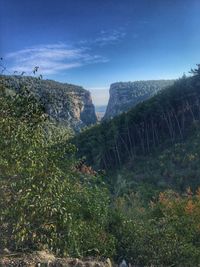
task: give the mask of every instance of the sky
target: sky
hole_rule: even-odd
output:
[[[55,0],[0,0],[0,55],[3,59],[2,63],[6,68],[7,75],[16,71],[20,73],[24,71],[28,76],[35,66],[39,66],[39,72],[44,78],[81,85],[92,92],[93,100],[96,105],[103,105],[107,103],[109,86],[112,82],[125,81],[177,78],[188,72],[196,63],[200,63],[200,0]]]

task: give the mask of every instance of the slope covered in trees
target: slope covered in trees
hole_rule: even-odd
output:
[[[75,138],[75,142],[79,150],[79,156],[86,156],[87,162],[96,168],[111,169],[120,168],[126,162],[131,159],[146,155],[154,151],[159,147],[164,147],[186,139],[192,126],[200,120],[200,82],[199,75],[188,78],[183,78],[175,82],[175,84],[148,100],[139,104],[134,108],[125,114],[118,116],[112,120],[93,127],[83,132]]]
[[[176,82],[173,86],[161,92],[150,100],[138,105],[127,113],[119,116],[108,122],[103,123],[85,131],[74,139],[79,151],[79,156],[85,156],[85,161],[97,169],[102,168],[106,170],[105,178],[112,193],[112,219],[110,223],[110,230],[117,240],[116,245],[117,255],[122,255],[137,266],[199,266],[200,258],[200,242],[199,219],[200,212],[199,208],[200,160],[200,107],[199,103],[200,97],[200,78],[199,69],[193,70],[194,76],[189,78],[184,77]]]

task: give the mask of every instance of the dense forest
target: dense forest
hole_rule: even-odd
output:
[[[123,258],[136,266],[199,266],[200,258],[200,191],[199,187],[200,161],[199,129],[200,111],[200,66],[193,71],[193,76],[188,78],[184,77],[171,86],[145,102],[139,104],[130,111],[111,120],[92,127],[73,137],[67,128],[61,128],[49,119],[42,102],[25,86],[20,87],[18,91],[12,94],[8,93],[3,82],[0,83],[0,242],[0,251],[7,247],[10,251],[29,251],[47,249],[59,256],[110,258],[116,263]]]
[[[87,162],[96,168],[111,169],[120,168],[126,162],[139,156],[144,156],[154,151],[159,147],[165,147],[175,143],[186,139],[190,132],[192,126],[198,123],[200,118],[200,83],[199,76],[198,75],[188,78],[183,78],[176,81],[175,84],[157,94],[157,95],[146,101],[137,105],[137,106],[128,112],[121,115],[108,122],[104,122],[85,131],[75,137],[75,142],[78,148],[80,156],[86,156]]]

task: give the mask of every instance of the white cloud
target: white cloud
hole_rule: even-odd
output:
[[[86,45],[90,44],[89,45],[95,44],[99,46],[103,46],[107,45],[114,44],[122,40],[126,35],[126,33],[123,28],[119,28],[121,29],[109,30],[101,30],[97,37],[93,39],[86,40],[82,40],[81,39],[80,44]]]
[[[16,71],[20,73],[21,72],[26,72],[26,75],[31,75],[33,70],[35,66],[39,66],[39,73],[45,75],[54,74],[74,68],[76,68],[90,64],[105,63],[109,61],[109,59],[101,55],[98,55],[93,52],[94,45],[99,46],[103,46],[116,43],[123,39],[126,34],[123,28],[120,28],[116,30],[102,30],[96,38],[87,40],[83,40],[78,43],[78,47],[76,46],[70,47],[63,43],[47,44],[39,45],[30,47],[13,52],[6,55],[6,59],[10,62],[10,67],[9,71],[12,72]]]
[[[117,42],[124,38],[126,35],[126,33],[122,30],[121,29],[119,30],[108,31],[102,30],[99,37],[94,40],[94,42],[102,46],[104,45],[116,43]]]
[[[42,74],[53,74],[62,71],[70,69],[75,68],[89,64],[100,63],[104,63],[108,61],[108,59],[102,56],[89,53],[87,48],[70,48],[63,44],[49,44],[45,45],[41,45],[28,48],[20,50],[7,54],[7,59],[11,61],[11,67],[10,71],[16,71],[20,72],[24,71],[27,73],[31,73],[35,66],[39,66],[39,69]]]

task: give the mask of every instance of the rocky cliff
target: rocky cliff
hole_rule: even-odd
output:
[[[110,96],[106,112],[103,119],[110,119],[121,113],[125,112],[139,103],[145,100],[146,100],[164,88],[173,84],[175,80],[148,80],[150,81],[146,81],[124,82],[120,82],[112,84],[111,83],[110,90]]]
[[[3,82],[7,88],[18,91],[21,86],[25,85],[36,97],[40,99],[43,104],[45,108],[46,113],[54,120],[59,123],[67,127],[71,128],[75,131],[80,131],[80,129],[86,126],[96,123],[97,120],[93,103],[91,97],[90,92],[82,88],[82,87],[70,84],[57,82],[52,80],[40,80],[36,78],[31,77],[15,76],[1,76],[1,82]]]

